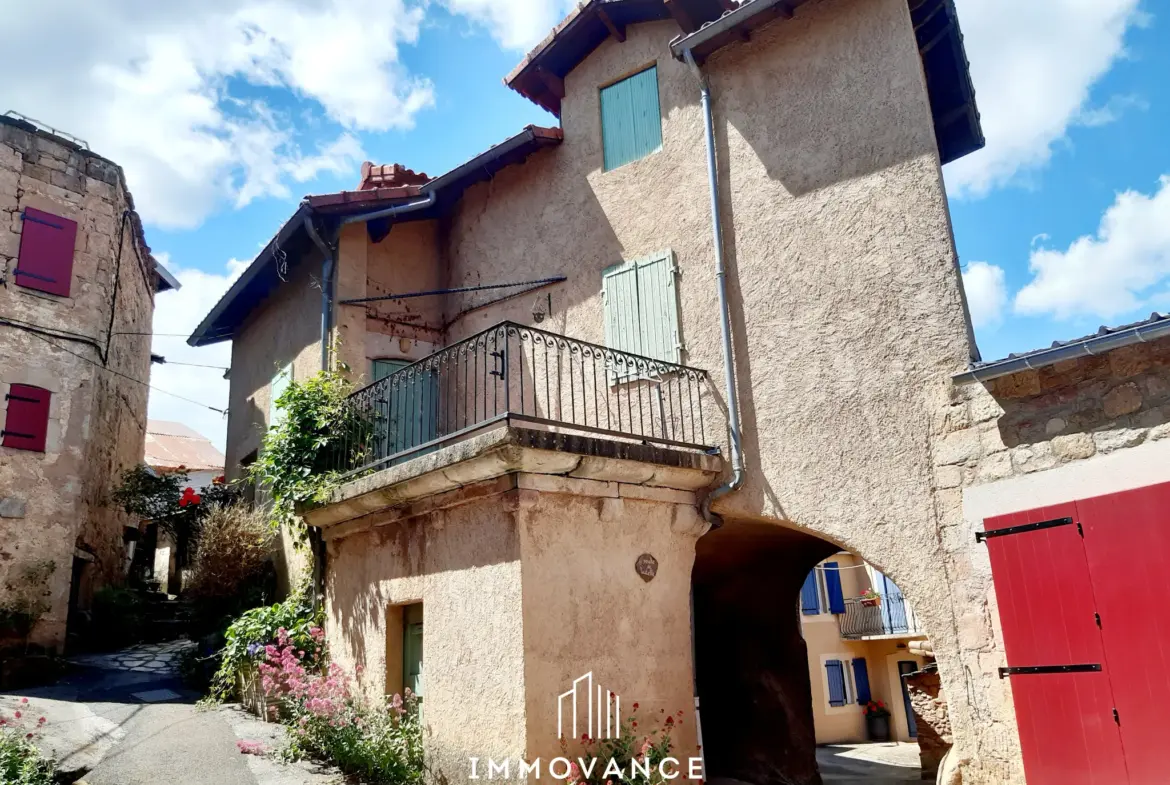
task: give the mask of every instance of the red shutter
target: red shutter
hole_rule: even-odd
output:
[[[15,272],[15,281],[18,285],[65,297],[70,295],[77,222],[29,207],[22,212],[23,223],[17,268]]]
[[[41,388],[19,384],[12,384],[6,397],[7,409],[2,436],[2,446],[17,449],[41,452],[45,451],[51,393]]]

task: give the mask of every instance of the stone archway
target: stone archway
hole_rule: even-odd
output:
[[[821,785],[817,764],[806,649],[796,603],[805,576],[817,563],[840,549],[838,545],[804,532],[770,523],[730,521],[699,539],[692,576],[696,678],[707,781],[733,780],[760,785]]]

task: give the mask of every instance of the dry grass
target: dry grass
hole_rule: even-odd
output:
[[[228,506],[215,506],[209,512],[200,529],[189,585],[186,587],[188,595],[199,598],[228,598],[234,596],[246,582],[262,573],[273,549],[276,536],[264,511],[250,508],[242,503]]]

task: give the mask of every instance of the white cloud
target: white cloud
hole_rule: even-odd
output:
[[[946,179],[952,195],[977,197],[1044,167],[1072,124],[1097,125],[1114,120],[1132,97],[1112,99],[1098,110],[1087,107],[1091,89],[1124,53],[1125,31],[1146,20],[1135,0],[959,0],[958,9],[987,144],[985,148],[947,166]]]
[[[227,368],[231,362],[231,342],[225,342],[202,348],[191,348],[186,343],[186,338],[248,265],[248,261],[230,260],[221,275],[171,265],[166,254],[156,254],[157,258],[174,273],[182,285],[181,289],[157,295],[153,323],[152,351],[165,357],[168,364],[152,365],[151,382],[152,386],[222,410],[228,409],[229,382],[223,379],[223,370],[172,364],[178,362]],[[181,422],[206,436],[222,451],[226,441],[226,417],[208,409],[151,389],[148,412],[150,418]]]
[[[399,60],[399,46],[417,41],[423,11],[403,0],[175,0],[157,4],[140,0],[39,0],[7,11],[0,29],[0,47],[8,61],[21,63],[20,76],[0,81],[0,110],[13,109],[87,140],[94,150],[123,165],[140,210],[148,222],[165,227],[194,227],[223,201],[241,204],[266,195],[287,196],[290,181],[306,182],[323,172],[355,171],[363,153],[352,131],[410,128],[417,113],[434,101],[430,82],[408,73]],[[293,119],[273,110],[264,99],[273,90],[288,90],[319,105],[327,118],[346,129],[319,149],[304,151],[292,133]]]
[[[964,287],[973,324],[978,328],[997,324],[1002,320],[1003,312],[1008,300],[1004,270],[1000,267],[986,262],[979,261],[968,264],[963,274]]]
[[[575,4],[570,0],[443,0],[444,5],[453,13],[461,14],[486,27],[494,38],[506,49],[526,51],[540,42],[567,13]]]
[[[1028,315],[1047,315],[1058,318],[1093,316],[1109,319],[1157,306],[1164,301],[1165,293],[1156,290],[1165,287],[1170,277],[1170,179],[1169,175],[1161,178],[1156,192],[1152,196],[1133,191],[1121,192],[1104,214],[1095,236],[1081,236],[1062,251],[1041,247],[1032,250],[1029,266],[1034,278],[1015,297],[1015,312]]]

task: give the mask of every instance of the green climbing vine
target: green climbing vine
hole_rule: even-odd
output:
[[[269,427],[256,460],[250,467],[250,477],[258,489],[263,489],[271,498],[271,522],[274,528],[286,527],[300,543],[304,541],[305,525],[298,511],[307,504],[324,502],[339,484],[339,474],[336,470],[338,453],[359,428],[346,401],[352,386],[341,373],[323,371],[302,382],[291,382],[275,403],[279,414],[277,422]],[[361,442],[351,438],[349,444]]]

